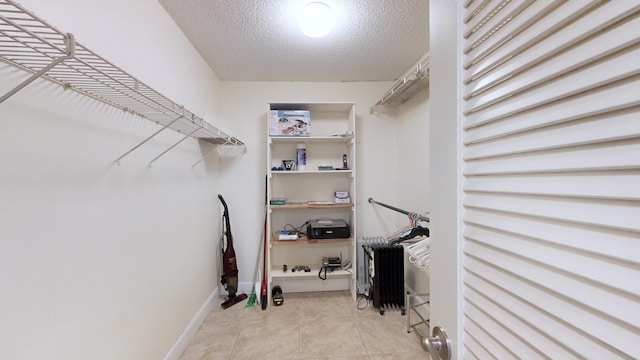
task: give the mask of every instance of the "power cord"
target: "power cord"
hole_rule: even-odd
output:
[[[333,272],[333,270],[337,267],[329,266],[322,266],[319,271],[318,276],[321,280],[326,280],[327,278],[327,272],[329,268],[329,272]],[[349,261],[346,263],[341,265],[339,268],[351,274],[353,274],[352,270],[351,269],[351,262]],[[324,277],[323,275],[324,272]]]
[[[327,266],[322,266],[319,271],[318,276],[321,280],[326,280],[327,278]],[[322,274],[324,270],[324,276],[323,278]]]
[[[283,227],[282,231],[287,231],[290,233],[292,232],[298,235],[302,235],[306,234],[306,230],[303,228],[307,225],[308,225],[309,221],[306,221],[301,225],[297,227],[291,224],[285,224]],[[279,233],[280,233],[280,231],[276,231],[271,235],[275,235]]]

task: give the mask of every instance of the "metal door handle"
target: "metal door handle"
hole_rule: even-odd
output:
[[[432,360],[450,360],[452,355],[451,348],[451,343],[447,336],[445,331],[441,327],[437,326],[432,329],[432,337],[426,337],[422,338],[421,344],[424,349],[430,353]]]

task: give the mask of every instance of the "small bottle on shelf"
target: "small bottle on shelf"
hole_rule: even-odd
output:
[[[297,145],[297,170],[300,171],[305,171],[306,169],[306,149],[305,144],[302,144],[302,143]]]

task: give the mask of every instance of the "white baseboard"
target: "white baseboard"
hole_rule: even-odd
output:
[[[218,286],[214,290],[196,313],[183,332],[173,345],[167,354],[165,355],[164,360],[178,360],[189,344],[195,335],[198,329],[207,316],[215,306],[219,306],[221,302],[219,298],[221,296],[226,296],[227,293],[222,286]],[[238,283],[238,293],[246,293],[248,296],[252,290],[252,282]]]
[[[217,287],[210,295],[196,313],[181,335],[178,338],[166,355],[165,354],[164,360],[178,360],[187,347],[202,323],[217,303],[219,292]]]

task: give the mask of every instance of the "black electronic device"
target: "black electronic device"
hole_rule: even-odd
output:
[[[282,293],[283,292],[281,287],[277,285],[273,287],[272,292],[272,300],[274,305],[276,306],[280,306],[283,304],[284,300]]]
[[[309,220],[307,228],[307,236],[311,239],[326,239],[345,238],[349,238],[351,234],[350,231],[350,227],[344,220],[338,219],[328,219],[326,220]]]
[[[339,257],[323,257],[323,266],[328,267],[341,267],[341,261]]]

